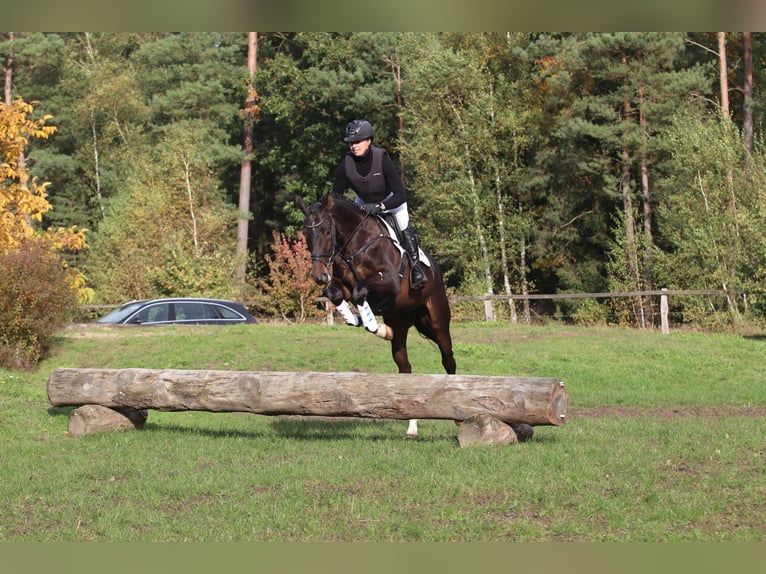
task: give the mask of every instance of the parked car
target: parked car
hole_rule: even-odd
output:
[[[95,321],[96,323],[107,324],[125,324],[158,325],[170,324],[221,325],[252,323],[257,323],[256,319],[251,315],[241,303],[218,299],[196,298],[167,298],[161,299],[133,301],[122,305]]]

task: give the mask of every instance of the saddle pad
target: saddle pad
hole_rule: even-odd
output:
[[[406,253],[405,249],[403,248],[398,239],[396,231],[392,227],[385,219],[386,218],[379,217],[380,220],[384,225],[389,236],[394,244],[400,252],[400,256],[404,256]],[[430,262],[424,251],[419,247],[419,259],[420,263],[430,267]]]

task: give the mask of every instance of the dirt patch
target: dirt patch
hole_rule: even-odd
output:
[[[662,418],[695,417],[713,418],[722,417],[766,417],[766,405],[756,405],[754,406],[693,406],[673,408],[663,407],[623,407],[617,406],[583,407],[570,408],[567,414],[567,420],[579,418],[598,418],[611,416],[628,417],[655,417]]]

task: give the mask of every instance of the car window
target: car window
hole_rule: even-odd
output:
[[[128,317],[139,307],[144,303],[141,301],[135,301],[123,305],[118,308],[111,311],[107,314],[97,320],[97,322],[104,323],[120,323]]]
[[[181,321],[188,321],[201,320],[205,318],[204,304],[193,302],[177,302],[175,305],[175,319]]]
[[[144,323],[168,321],[169,306],[166,302],[160,304],[150,305],[140,311],[130,319],[130,322],[137,322]]]
[[[206,313],[206,318],[223,319],[241,319],[241,316],[230,308],[221,305],[211,304],[205,305]]]

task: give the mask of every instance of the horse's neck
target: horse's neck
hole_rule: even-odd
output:
[[[333,205],[332,214],[336,224],[336,228],[340,233],[343,239],[347,241],[352,240],[354,235],[360,230],[373,222],[373,218],[366,218],[371,221],[364,220],[364,214],[355,204],[344,198],[335,200]]]

